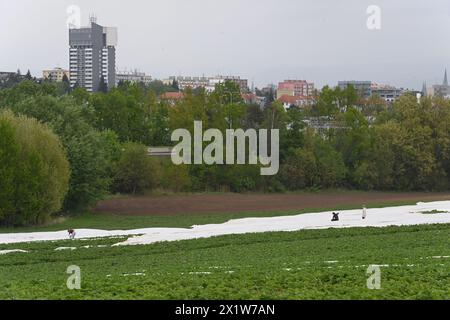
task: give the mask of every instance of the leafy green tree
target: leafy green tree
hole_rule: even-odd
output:
[[[251,104],[247,105],[246,110],[245,123],[244,128],[248,129],[251,128],[257,129],[261,128],[262,125],[264,121],[264,113],[259,105],[255,104]]]
[[[22,100],[15,103],[9,101],[5,103],[15,114],[25,114],[49,125],[60,138],[66,151],[71,167],[70,187],[65,202],[65,210],[78,210],[92,205],[108,193],[112,182],[114,162],[118,159],[119,146],[116,135],[112,132],[95,130],[89,123],[92,116],[92,111],[84,106],[79,106],[71,96],[59,97],[38,94],[34,96],[22,96]]]
[[[149,113],[149,133],[150,135],[149,142],[151,146],[167,146],[171,145],[171,134],[169,128],[169,106],[163,103],[158,103],[154,95],[151,91],[149,94],[149,100],[147,108],[147,112]]]
[[[176,80],[173,80],[172,85],[173,90],[178,91],[180,90],[178,83]]]
[[[405,173],[405,169],[402,162],[402,149],[406,142],[406,136],[404,131],[397,123],[390,122],[374,127],[371,132],[372,140],[368,158],[361,161],[355,169],[354,177],[356,185],[359,189],[368,190],[393,190],[398,189],[398,178],[401,178]]]
[[[97,91],[99,92],[106,93],[108,92],[108,87],[106,83],[105,78],[102,76],[101,76],[99,84]]]
[[[236,192],[240,193],[244,192],[255,191],[261,183],[260,168],[259,166],[249,165],[234,165],[225,167],[219,167],[219,169],[224,169],[224,180],[219,184],[228,186],[232,192]]]
[[[321,92],[318,96],[315,104],[312,111],[315,116],[333,116],[337,114],[340,110],[339,88],[333,89],[327,86],[323,87]]]
[[[282,129],[286,128],[286,123],[288,119],[287,114],[285,109],[280,101],[276,101],[272,103],[267,107],[266,107],[264,111],[265,115],[264,123],[264,127],[270,130],[271,129],[278,129],[282,130]]]
[[[340,105],[343,106],[348,107],[352,107],[356,106],[359,101],[361,97],[358,94],[357,90],[351,85],[349,85],[345,90],[341,91],[340,92],[339,88],[336,89],[339,96],[340,93]]]
[[[304,146],[304,140],[306,125],[304,121],[304,112],[299,108],[289,108],[286,114],[286,121],[285,128],[282,128],[280,140],[280,156],[283,161],[291,151]]]
[[[146,104],[145,97],[145,93],[138,84],[128,84],[121,87],[112,89],[108,94],[98,93],[91,95],[89,99],[89,105],[93,108],[95,117],[94,123],[96,128],[101,131],[106,130],[112,130],[117,134],[121,142],[125,142],[130,141],[142,143],[148,145],[151,143],[151,136],[150,132],[151,120],[150,107]]]
[[[344,180],[347,174],[347,170],[341,155],[338,151],[336,151],[328,141],[325,141],[316,137],[314,144],[314,154],[316,158],[318,182],[321,188],[335,188],[344,185]]]
[[[450,126],[448,125],[450,122],[450,100],[446,100],[438,97],[432,100],[424,97],[421,102],[425,109],[430,111],[432,114],[430,127],[432,130],[432,137],[434,144],[434,152],[437,163],[437,169],[433,175],[433,180],[432,184],[439,190],[448,190],[450,187]]]
[[[62,87],[64,94],[69,93],[71,90],[70,82],[69,79],[66,74],[64,74],[62,80]]]
[[[217,84],[214,91],[209,98],[214,101],[214,105],[220,108],[216,114],[222,119],[226,121],[226,129],[231,129],[242,128],[245,119],[246,107],[243,99],[241,93],[240,86],[232,81],[226,80],[225,82]],[[217,116],[216,118],[214,122],[217,122]],[[218,128],[223,129],[220,125]]]
[[[345,129],[341,130],[336,134],[335,143],[336,148],[342,155],[345,164],[348,169],[349,177],[349,181],[353,184],[353,174],[361,162],[367,159],[370,153],[370,144],[369,125],[366,119],[359,111],[354,108],[349,108],[342,116]]]
[[[7,223],[7,220],[14,220],[13,214],[15,211],[16,185],[15,180],[17,180],[18,169],[17,167],[20,163],[20,145],[16,138],[15,129],[11,123],[5,119],[5,113],[1,113],[0,124],[0,160],[2,164],[0,167],[0,182],[1,180],[0,189],[0,223]],[[7,216],[11,214],[11,218]]]
[[[159,96],[164,93],[167,92],[176,92],[179,90],[175,90],[171,85],[165,85],[162,81],[158,80],[153,80],[155,81],[150,82],[147,88],[148,91],[152,91],[155,95]]]
[[[364,100],[363,99],[362,108],[362,112],[365,116],[372,117],[376,116],[385,110],[386,110],[387,106],[387,105],[384,99],[382,99],[379,95],[375,94]]]
[[[75,85],[72,89],[70,95],[74,98],[77,105],[86,105],[89,101],[90,95],[88,91],[83,88],[79,87],[76,83]]]
[[[175,192],[190,191],[194,190],[192,186],[191,177],[190,178],[189,167],[186,165],[178,165],[180,166],[175,165],[170,161],[166,161],[162,163],[162,173],[161,186],[167,190],[171,190]]]
[[[401,130],[402,136],[401,144],[396,146],[396,165],[401,167],[401,175],[397,176],[395,184],[397,189],[404,190],[432,190],[436,188],[441,188],[449,183],[439,181],[445,181],[446,171],[438,159],[443,155],[435,152],[440,147],[436,143],[436,137],[445,146],[446,137],[449,129],[439,130],[445,127],[440,124],[442,120],[449,120],[445,115],[445,110],[442,114],[443,118],[436,117],[437,113],[440,108],[435,104],[425,99],[419,103],[414,95],[405,95],[399,99],[394,103],[388,116],[380,117],[380,123],[387,123],[392,122],[397,124]]]
[[[281,165],[280,172],[281,179],[285,187],[290,190],[299,190],[313,187],[317,184],[318,170],[316,158],[313,151],[311,150],[299,148],[300,149],[295,150],[291,156],[287,158],[283,165]]]
[[[185,92],[185,98],[169,109],[169,127],[171,131],[181,128],[188,129],[193,135],[193,129],[194,121],[202,121],[204,129],[210,127],[210,122],[214,121],[216,115],[208,114],[208,103],[206,95],[202,94],[197,96],[193,95],[192,90],[188,89]],[[222,112],[224,110],[217,110],[218,108],[214,111]],[[220,116],[220,117],[223,121],[224,117]],[[220,124],[217,128],[221,129]]]
[[[28,70],[25,76],[25,79],[30,81],[34,79],[33,78],[31,74],[30,70]]]
[[[0,134],[2,138],[0,144],[0,160],[2,164],[0,168],[0,176],[2,180],[0,187],[0,224],[11,226],[31,224],[39,224],[47,221],[51,215],[60,210],[67,192],[70,172],[69,164],[66,158],[65,153],[57,136],[46,126],[33,119],[22,116],[16,118],[12,112],[1,112],[0,117]]]
[[[227,80],[222,83],[220,83],[216,84],[213,96],[217,97],[221,103],[221,104],[226,105],[231,104],[229,105],[243,103],[243,99],[241,93],[240,87],[237,83]]]
[[[148,156],[148,152],[145,146],[134,143],[127,143],[123,145],[122,153],[117,165],[117,172],[115,176],[115,181],[114,185],[116,190],[123,193],[129,193],[134,194],[141,193],[147,190],[154,188],[159,184],[160,178],[159,174],[160,170],[159,165],[155,160]]]

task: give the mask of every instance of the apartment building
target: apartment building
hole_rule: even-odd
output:
[[[297,97],[303,96],[305,97],[312,96],[314,91],[314,83],[308,82],[305,80],[286,80],[279,83],[277,91],[277,100],[284,96],[299,96]]]
[[[205,88],[209,92],[214,91],[217,84],[223,83],[227,81],[230,81],[237,84],[240,88],[241,92],[245,93],[249,92],[248,83],[248,79],[243,79],[237,76],[223,76],[220,75],[212,77],[208,77],[202,76],[203,77],[180,76],[173,76],[163,81],[166,84],[171,85],[175,80],[178,84],[178,86],[182,91],[189,87],[190,89]]]
[[[383,99],[387,102],[393,102],[397,99],[402,95],[403,95],[404,91],[403,89],[394,87],[393,86],[380,84],[373,83],[371,86],[371,93],[372,95],[376,95]]]
[[[77,86],[84,88],[90,92],[94,92],[98,91],[101,80],[103,78],[109,89],[116,85],[116,57],[117,35],[117,28],[108,27],[104,27],[96,23],[96,17],[91,17],[89,27],[75,28],[69,30],[69,39],[70,51],[69,55],[70,63],[70,82],[72,87]]]
[[[345,90],[350,86],[352,86],[358,93],[362,98],[369,98],[372,94],[372,82],[370,81],[356,81],[352,80],[350,81],[340,81],[339,80],[338,85],[341,90]]]
[[[70,71],[65,69],[59,68],[54,68],[52,69],[44,70],[42,71],[43,77],[43,79],[52,81],[53,82],[62,82],[65,75],[70,81]]]
[[[144,72],[140,72],[136,70],[132,71],[117,71],[116,76],[116,85],[120,83],[121,82],[142,83],[146,85],[150,84],[152,81],[152,77],[148,75],[147,76]]]

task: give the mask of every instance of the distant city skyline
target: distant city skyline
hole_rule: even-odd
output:
[[[137,69],[157,79],[165,79],[171,76],[233,75],[248,79],[249,83],[259,87],[289,79],[307,79],[320,88],[324,85],[337,86],[338,81],[347,80],[369,81],[420,90],[424,81],[429,85],[442,83],[445,68],[450,69],[450,42],[447,38],[450,27],[450,2],[445,0],[436,0],[431,4],[423,0],[400,1],[378,0],[309,1],[273,0],[233,0],[221,1],[201,0],[127,1],[126,7],[121,0],[42,0],[38,1],[26,0],[11,1],[0,0],[0,28],[7,31],[0,34],[0,71],[15,71],[19,67],[24,74],[29,68],[34,76],[41,76],[42,70],[58,67],[69,69],[68,50],[67,8],[72,4],[80,7],[82,24],[87,25],[90,13],[95,13],[99,24],[117,26],[119,31],[119,44],[117,48],[117,69]],[[366,10],[373,3],[381,8],[381,30],[369,30],[366,25],[368,17]]]

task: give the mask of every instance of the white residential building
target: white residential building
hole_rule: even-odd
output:
[[[151,81],[152,83],[152,77],[147,75],[143,72],[140,72],[136,70],[132,71],[117,71],[116,74],[116,84],[118,84],[121,82],[142,83],[146,85],[150,84]]]

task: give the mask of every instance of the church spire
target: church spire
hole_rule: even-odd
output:
[[[426,82],[423,82],[422,95],[422,97],[426,97],[428,96],[427,91],[427,86]]]
[[[447,69],[445,69],[444,81],[443,84],[444,86],[448,86],[447,71]]]

